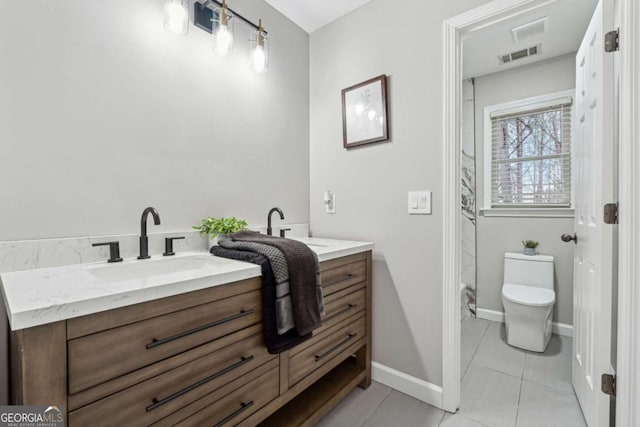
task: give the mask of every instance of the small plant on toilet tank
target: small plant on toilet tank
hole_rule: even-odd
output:
[[[524,249],[523,253],[526,255],[536,255],[536,249],[539,245],[539,241],[529,240],[523,240],[522,242]]]

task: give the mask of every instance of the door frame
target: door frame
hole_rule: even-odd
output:
[[[619,0],[622,12],[621,39],[620,117],[620,197],[618,313],[618,392],[616,416],[620,425],[640,425],[640,370],[634,368],[640,359],[640,313],[633,307],[640,307],[640,268],[634,267],[640,264],[640,197],[634,194],[640,187],[640,149],[634,147],[634,141],[640,142],[640,126],[637,122],[640,111],[640,42],[640,28],[640,6],[632,4],[636,0]],[[443,194],[443,244],[442,395],[443,409],[454,413],[460,405],[461,379],[460,365],[461,337],[459,287],[461,276],[460,251],[460,185],[461,175],[460,152],[461,147],[460,134],[462,99],[462,40],[473,32],[518,15],[553,3],[558,0],[496,0],[444,21],[443,36],[443,151],[444,171]]]
[[[640,313],[638,309],[640,305],[640,197],[637,193],[640,189],[640,122],[640,5],[636,4],[636,0],[620,0],[621,21],[620,36],[620,85],[619,170],[619,219],[618,282],[617,375],[616,424],[620,426],[640,425]]]

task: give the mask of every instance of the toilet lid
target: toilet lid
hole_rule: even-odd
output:
[[[555,292],[550,289],[522,285],[510,284],[504,284],[502,292],[503,297],[507,300],[514,303],[532,306],[545,306],[552,305],[555,301]]]

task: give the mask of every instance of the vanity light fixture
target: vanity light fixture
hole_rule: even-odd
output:
[[[170,32],[177,35],[186,35],[188,32],[189,17],[188,8],[188,0],[170,0],[165,4],[164,11],[164,27]]]
[[[228,7],[225,0],[220,1],[214,0],[207,0],[201,3],[197,1],[194,4],[194,25],[203,30],[213,34],[214,39],[212,49],[216,54],[223,55],[227,55],[231,53],[233,45],[234,29],[234,22],[236,19],[241,21],[252,27],[256,30],[251,36],[250,40],[250,63],[253,70],[259,73],[265,72],[268,67],[268,43],[267,34],[262,25],[262,21],[257,25]],[[211,10],[208,6],[212,2],[220,7]]]
[[[268,67],[268,40],[266,32],[264,32],[262,25],[262,20],[260,19],[257,31],[253,33],[250,39],[251,67],[256,73],[262,73],[266,71]]]

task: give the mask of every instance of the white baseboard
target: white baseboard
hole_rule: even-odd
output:
[[[372,379],[385,385],[438,408],[442,409],[443,403],[442,387],[433,384],[376,362],[372,362]]]
[[[487,309],[477,308],[476,310],[476,314],[478,318],[504,323],[505,319],[504,313],[502,312]],[[573,327],[574,326],[562,323],[554,322],[552,324],[552,332],[558,335],[569,337],[573,337]]]
[[[479,318],[492,321],[504,323],[505,319],[503,312],[480,308],[476,308],[476,316]]]

